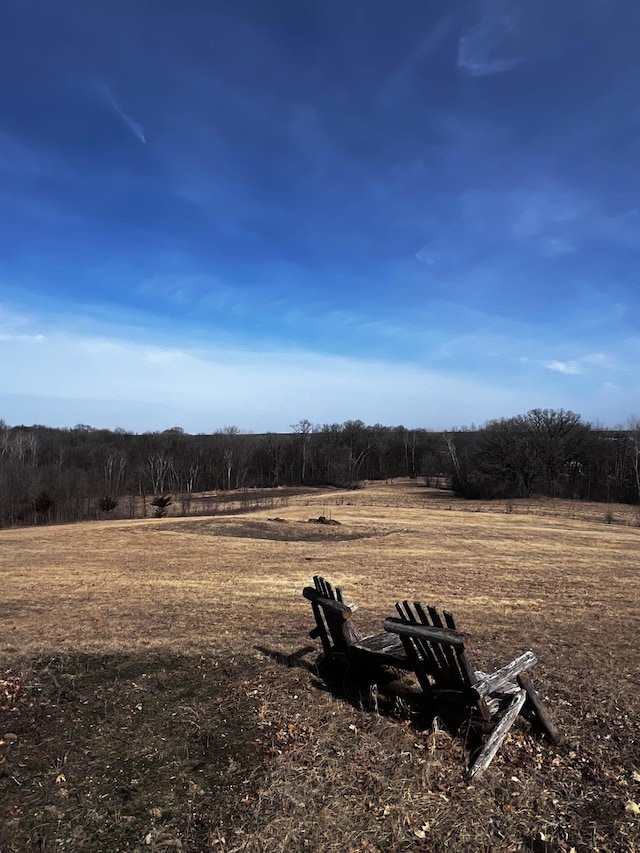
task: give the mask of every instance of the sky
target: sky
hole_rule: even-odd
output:
[[[321,424],[361,418],[365,423],[447,429],[544,408],[567,408],[604,427],[623,424],[640,410],[640,3],[630,0],[223,0],[3,0],[0,44],[0,416],[7,424],[88,425],[144,432],[179,426],[192,433],[234,425],[245,431],[287,431],[302,419]]]

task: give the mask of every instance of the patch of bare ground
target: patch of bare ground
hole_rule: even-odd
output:
[[[514,506],[463,503],[407,481],[346,492],[295,496],[273,516],[272,508],[225,518],[98,522],[64,527],[0,531],[0,578],[3,594],[0,677],[0,850],[350,851],[356,853],[411,851],[636,851],[640,845],[640,770],[637,636],[640,629],[638,551],[640,536],[630,507],[628,523],[606,523],[590,505],[532,501]],[[398,705],[385,705],[349,679],[331,691],[315,669],[316,651],[310,650],[311,612],[299,593],[315,573],[326,575],[361,605],[356,621],[366,631],[378,631],[397,598],[420,599],[452,610],[462,628],[474,634],[474,657],[485,671],[532,647],[539,659],[533,679],[568,741],[558,750],[536,736],[519,720],[487,772],[471,786],[464,777],[468,756],[463,732],[448,732]],[[310,525],[307,519],[323,515],[342,522],[338,527]],[[292,530],[280,539],[271,529]]]
[[[387,535],[393,532],[394,528],[386,529],[382,526],[360,524],[357,528],[333,521],[324,515],[304,521],[279,517],[262,520],[248,519],[244,518],[224,521],[199,520],[186,523],[182,521],[173,527],[166,526],[165,530],[173,530],[183,535],[187,533],[195,535],[222,537],[236,537],[248,539],[269,540],[285,542],[318,542],[347,541]]]

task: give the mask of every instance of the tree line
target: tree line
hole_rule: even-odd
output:
[[[584,500],[633,503],[640,502],[640,421],[631,418],[627,429],[604,430],[584,422],[578,414],[563,410],[535,409],[523,415],[488,422],[479,430],[455,432],[444,435],[452,465],[453,488],[462,497],[491,499],[507,497],[528,497],[535,494]]]
[[[4,526],[70,521],[109,516],[118,507],[120,517],[163,513],[171,500],[181,501],[181,511],[187,515],[196,494],[300,485],[352,487],[362,481],[404,477],[423,478],[430,485],[443,478],[463,497],[490,499],[540,494],[590,500],[640,502],[640,422],[632,421],[628,429],[603,430],[582,421],[581,416],[565,410],[533,410],[523,415],[492,421],[479,428],[464,428],[445,432],[365,424],[359,420],[319,426],[303,419],[288,433],[249,434],[229,426],[209,434],[188,434],[178,427],[159,432],[133,433],[122,430],[97,429],[81,424],[67,430],[42,426],[10,426],[0,420],[0,524]]]

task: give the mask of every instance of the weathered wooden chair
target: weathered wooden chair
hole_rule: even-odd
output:
[[[310,601],[317,626],[309,633],[310,637],[321,641],[325,658],[329,663],[341,663],[353,668],[359,668],[362,672],[374,670],[382,666],[411,669],[401,638],[397,634],[385,632],[370,636],[363,637],[352,622],[352,615],[357,609],[357,604],[344,604],[342,591],[320,576],[314,576],[314,587],[304,587],[303,596]]]
[[[435,607],[425,607],[418,602],[404,601],[395,605],[400,617],[386,619],[384,623],[385,630],[400,637],[406,653],[428,703],[433,703],[434,709],[460,715],[489,735],[476,757],[470,771],[471,778],[486,769],[497,752],[518,714],[525,711],[534,716],[551,741],[557,745],[561,740],[561,736],[544,708],[527,672],[537,661],[532,651],[526,652],[502,668],[491,674],[476,670],[467,656],[470,636],[457,630],[453,616],[446,611],[441,615]]]

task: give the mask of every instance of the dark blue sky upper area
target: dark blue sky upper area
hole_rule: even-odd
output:
[[[166,296],[173,282],[205,276],[230,304],[268,292],[282,310],[318,304],[388,318],[430,310],[431,300],[448,300],[495,317],[544,323],[595,292],[623,307],[616,320],[630,330],[638,320],[635,295],[640,244],[640,140],[639,73],[640,5],[632,2],[457,2],[291,1],[53,3],[12,0],[4,6],[0,53],[0,208],[3,220],[0,247],[5,282],[36,295],[142,309],[169,320],[204,319],[197,297],[177,304]],[[210,322],[253,332],[262,326],[275,335],[296,335],[278,327],[278,313],[241,318],[216,312]],[[149,305],[149,281],[158,281],[157,298]]]

